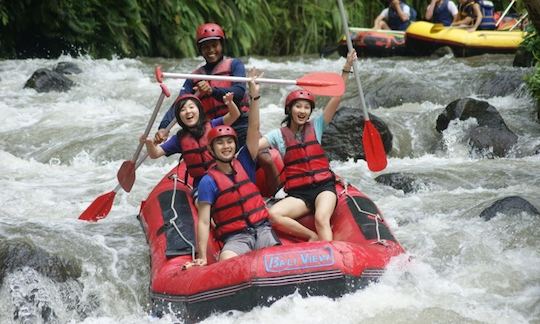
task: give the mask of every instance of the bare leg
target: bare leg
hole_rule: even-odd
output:
[[[315,201],[315,224],[318,235],[321,241],[330,241],[333,239],[333,235],[332,230],[330,224],[330,220],[333,213],[336,205],[337,197],[333,192],[329,191],[322,191],[317,197]]]
[[[222,250],[219,257],[219,261],[221,261],[234,257],[238,256],[235,252],[228,250]]]
[[[296,221],[295,219],[307,214],[309,210],[305,203],[300,199],[292,197],[286,197],[271,207],[269,211],[272,225],[277,229],[285,233],[311,241],[319,240],[317,234]]]
[[[391,29],[388,25],[384,20],[379,21],[376,25],[375,23],[374,29],[382,29],[389,30]]]

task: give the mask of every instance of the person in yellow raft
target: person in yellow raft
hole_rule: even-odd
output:
[[[459,0],[458,13],[458,18],[451,24],[453,26],[465,28],[470,32],[476,31],[477,29],[484,30],[494,30],[496,27],[496,23],[493,14],[493,5],[491,1],[485,0]]]
[[[299,89],[292,92],[286,97],[284,111],[286,116],[283,122],[284,126],[273,130],[264,135],[259,141],[259,149],[272,146],[278,149],[283,158],[285,179],[284,189],[288,196],[273,205],[270,209],[270,219],[273,227],[283,232],[307,241],[329,241],[333,239],[333,234],[330,225],[330,219],[336,206],[337,200],[335,185],[335,177],[329,166],[329,161],[321,145],[322,137],[324,130],[334,117],[342,96],[331,97],[321,115],[310,120],[311,115],[315,107],[315,96],[305,89]],[[316,232],[302,225],[296,219],[310,212],[314,212]],[[342,73],[344,83],[348,80],[353,61],[357,59],[354,49],[347,57]]]
[[[416,11],[411,7],[404,2],[400,0],[388,0],[388,7],[383,9],[379,15],[375,18],[373,29],[379,29],[396,30],[405,31],[412,21],[416,21]]]

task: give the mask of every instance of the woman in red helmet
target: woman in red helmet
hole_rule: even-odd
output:
[[[285,103],[285,112],[284,127],[269,132],[261,138],[259,145],[262,147],[275,146],[283,156],[285,180],[284,190],[289,195],[271,207],[270,213],[271,220],[276,229],[297,237],[311,241],[317,240],[330,241],[333,237],[329,222],[337,201],[335,186],[335,178],[329,166],[329,162],[321,145],[322,134],[325,128],[332,120],[338,108],[341,96],[332,97],[319,117],[309,120],[315,106],[315,97],[308,91],[301,89],[291,92],[287,97]],[[316,233],[295,220],[311,211],[314,212]],[[347,57],[342,73],[343,81],[347,81],[353,62],[356,58],[356,52],[352,51]]]
[[[213,158],[207,150],[207,138],[208,134],[212,128],[222,125],[231,125],[240,115],[240,111],[232,99],[233,93],[228,93],[222,98],[228,108],[228,112],[224,116],[215,118],[208,122],[206,120],[204,111],[201,102],[198,97],[190,94],[183,95],[178,97],[173,105],[176,119],[181,127],[177,134],[168,139],[164,144],[157,145],[151,137],[145,138],[141,137],[141,141],[145,142],[149,156],[153,159],[178,153],[181,153],[186,165],[188,173],[193,179],[193,193],[195,198],[197,195],[197,188],[199,181],[213,161]]]
[[[184,82],[180,95],[189,94],[196,94],[201,100],[207,120],[224,115],[227,111],[227,107],[222,99],[225,94],[229,92],[233,93],[233,99],[239,108],[241,113],[239,117],[232,125],[238,135],[239,148],[245,145],[248,124],[249,98],[246,92],[245,82],[193,80],[189,79]],[[206,63],[192,72],[196,74],[219,75],[246,77],[245,65],[239,59],[224,57],[225,34],[220,25],[213,23],[204,23],[196,29],[196,44],[200,54],[204,57]],[[259,165],[265,170],[266,180],[271,191],[275,191],[279,186],[279,172],[275,166],[268,150],[260,150],[257,161]],[[165,129],[175,115],[172,107],[165,115],[160,124],[159,129],[155,136],[155,141],[159,143],[167,138],[168,134]]]
[[[211,130],[208,135],[208,150],[215,159],[215,163],[201,180],[199,184],[197,240],[197,259],[187,263],[185,268],[195,265],[202,266],[207,264],[207,247],[210,228],[210,218],[215,222],[214,234],[216,238],[224,243],[218,260],[224,260],[253,250],[276,245],[280,243],[273,231],[268,220],[269,215],[264,200],[255,184],[256,157],[258,152],[259,136],[259,114],[258,101],[260,97],[258,85],[252,80],[249,84],[249,93],[251,97],[251,104],[247,132],[246,145],[242,147],[237,156],[238,142],[238,137],[235,130],[229,126],[219,126]],[[255,77],[259,75],[257,71],[250,71],[250,77]]]

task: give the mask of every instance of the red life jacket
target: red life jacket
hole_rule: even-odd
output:
[[[219,117],[224,116],[229,110],[222,100],[217,100],[211,95],[205,94],[200,97],[206,115],[207,121]],[[231,68],[233,60],[232,58],[223,58],[214,68],[211,73],[207,73],[203,66],[200,67],[193,72],[195,74],[201,74],[220,75],[231,76],[232,74]],[[211,87],[227,88],[232,86],[233,82],[221,80],[208,80]],[[243,99],[238,106],[241,112],[249,112],[249,100],[247,92],[246,92]],[[202,80],[194,80],[194,84]]]
[[[313,127],[311,123],[307,122],[304,126],[303,131],[303,142],[299,142],[295,137],[295,134],[287,127],[281,127],[281,133],[285,142],[286,150],[283,160],[284,164],[285,182],[285,191],[319,183],[334,179],[334,176],[329,166],[329,161],[322,147],[318,141]]]
[[[182,155],[186,165],[189,175],[195,179],[204,175],[214,160],[207,148],[207,135],[212,128],[210,123],[206,122],[204,125],[204,134],[198,139],[194,138],[189,132],[185,132],[179,139],[179,144],[182,150]]]
[[[207,172],[215,181],[219,191],[216,200],[211,209],[211,214],[216,225],[215,229],[217,238],[222,239],[229,235],[245,231],[249,227],[253,227],[268,219],[268,212],[264,201],[258,189],[250,179],[239,161],[235,158],[232,162],[232,166],[235,172],[234,180],[219,170],[215,167],[211,167]]]

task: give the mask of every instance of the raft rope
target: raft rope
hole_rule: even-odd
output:
[[[174,217],[170,219],[169,223],[174,227],[176,231],[179,235],[191,248],[191,252],[192,260],[195,260],[195,248],[193,244],[187,239],[185,237],[180,230],[174,221],[178,218],[178,214],[174,206],[175,198],[177,190],[177,181],[183,182],[182,181],[178,179],[177,172],[176,172],[172,175],[171,179],[172,178],[174,184],[173,188],[173,192],[171,202],[171,206],[170,206],[174,214]]]
[[[341,193],[341,195],[345,194],[354,204],[358,211],[373,217],[375,221],[375,226],[377,237],[377,241],[372,243],[373,244],[380,244],[384,246],[388,245],[385,239],[381,239],[381,237],[379,227],[379,221],[383,221],[382,217],[377,213],[375,214],[368,211],[363,210],[358,204],[356,200],[348,193],[348,188],[349,184],[347,183],[346,179],[339,179],[342,183],[344,187],[344,189]]]

